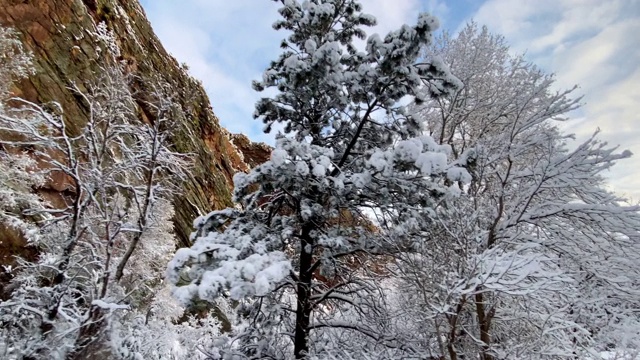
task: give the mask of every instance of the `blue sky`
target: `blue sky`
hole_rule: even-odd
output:
[[[377,17],[379,25],[370,31],[383,34],[405,23],[412,24],[420,11],[430,12],[440,18],[441,28],[454,32],[471,19],[506,37],[515,53],[526,52],[528,58],[549,72],[556,72],[558,89],[580,85],[579,94],[584,96],[584,106],[572,115],[573,120],[563,126],[583,139],[600,127],[602,139],[638,154],[631,159],[622,162],[608,175],[613,190],[640,201],[640,0],[362,0],[364,11]],[[193,76],[202,80],[221,124],[232,132],[243,132],[254,140],[272,143],[273,136],[261,133],[262,124],[252,119],[253,106],[260,95],[251,89],[251,81],[260,77],[267,64],[279,54],[279,45],[282,34],[272,30],[271,25],[277,18],[278,3],[269,0],[142,0],[143,7],[164,47],[181,62],[187,63]]]

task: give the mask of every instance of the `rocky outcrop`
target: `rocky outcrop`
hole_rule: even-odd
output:
[[[69,129],[77,132],[86,122],[88,109],[68,87],[73,83],[82,88],[95,81],[106,65],[100,61],[101,45],[96,35],[98,25],[102,23],[113,33],[121,54],[119,59],[135,80],[131,84],[141,120],[148,120],[154,116],[145,106],[151,90],[163,83],[180,110],[175,119],[177,131],[171,140],[177,151],[194,154],[195,162],[191,177],[184,186],[184,194],[175,199],[175,229],[180,240],[186,245],[194,217],[212,210],[231,206],[232,175],[238,171],[244,171],[267,158],[261,153],[262,145],[254,145],[245,137],[234,137],[233,144],[227,131],[220,126],[201,83],[190,77],[174,58],[167,53],[155,35],[140,4],[132,0],[0,0],[0,25],[14,28],[33,55],[36,74],[16,84],[14,93],[38,104],[57,100],[62,106]]]
[[[269,160],[273,149],[268,145],[264,143],[260,143],[252,142],[245,134],[231,134],[231,141],[242,155],[244,161],[251,169]]]

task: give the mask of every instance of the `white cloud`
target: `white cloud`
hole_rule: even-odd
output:
[[[588,36],[608,25],[614,22],[620,14],[622,4],[617,1],[601,1],[583,1],[582,7],[573,1],[560,2],[558,5],[562,7],[561,20],[555,22],[550,32],[536,39],[530,44],[529,49],[534,52],[544,51],[549,47],[556,47],[566,41],[571,41],[571,37],[584,36]]]
[[[602,130],[600,137],[613,145],[620,144],[622,149],[629,149],[636,154],[633,158],[622,162],[608,174],[613,190],[640,200],[640,127],[637,126],[640,114],[640,91],[637,86],[640,82],[640,52],[637,37],[640,32],[640,3],[634,0],[545,0],[533,1],[489,0],[483,4],[473,16],[478,23],[488,25],[493,31],[504,35],[518,52],[526,51],[531,60],[549,70],[557,73],[558,87],[567,89],[577,83],[580,87],[578,93],[584,95],[585,106],[574,115],[581,118],[570,121],[565,128],[583,138],[593,133],[597,127]]]
[[[247,0],[225,1],[191,0],[178,2],[154,0],[145,5],[145,10],[158,36],[167,50],[181,62],[187,63],[193,76],[202,81],[211,101],[215,113],[220,119],[222,125],[232,132],[242,132],[250,135],[254,140],[271,142],[273,136],[262,134],[262,124],[252,119],[253,106],[261,95],[251,89],[251,81],[259,77],[263,68],[268,64],[269,59],[277,55],[280,36],[270,27],[277,17],[276,6],[274,2]]]
[[[363,12],[368,13],[375,16],[378,23],[374,28],[365,30],[370,34],[377,33],[383,38],[389,32],[397,29],[403,24],[412,24],[416,22],[418,14],[420,10],[420,2],[417,0],[362,0]]]

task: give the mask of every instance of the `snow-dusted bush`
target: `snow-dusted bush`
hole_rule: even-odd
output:
[[[75,134],[68,129],[63,109],[55,102],[44,107],[18,98],[10,98],[13,107],[0,107],[0,183],[0,212],[4,225],[18,228],[28,244],[37,248],[38,257],[35,261],[20,259],[17,268],[11,270],[14,276],[7,292],[8,299],[0,303],[0,353],[3,358],[55,359],[111,356],[121,350],[110,348],[116,333],[136,329],[149,338],[138,338],[143,342],[157,338],[163,324],[172,324],[169,314],[183,311],[178,305],[169,306],[142,327],[134,320],[141,314],[151,313],[158,303],[157,293],[162,289],[167,256],[175,246],[170,220],[173,214],[171,199],[179,192],[179,185],[188,168],[188,158],[169,149],[172,103],[160,89],[151,96],[150,108],[156,110],[151,123],[145,124],[139,122],[126,78],[119,66],[105,68],[99,80],[84,91],[72,84],[73,89],[89,110],[86,125]],[[64,206],[54,208],[40,201],[34,190],[54,177],[66,189],[59,195]],[[6,37],[3,29],[0,33],[0,49],[16,49],[20,43]],[[2,76],[27,74],[29,69],[15,70],[2,68]],[[28,66],[28,60],[7,63],[12,66]],[[153,350],[142,348],[143,355]],[[0,57],[12,56],[11,51]]]

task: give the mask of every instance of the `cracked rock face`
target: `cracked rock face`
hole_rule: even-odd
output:
[[[138,107],[140,121],[147,121],[154,116],[145,106],[151,88],[161,83],[168,84],[169,94],[181,110],[175,120],[178,130],[171,140],[176,150],[194,155],[195,164],[190,177],[184,187],[184,194],[175,199],[175,231],[181,243],[187,246],[193,219],[199,215],[231,205],[232,175],[239,171],[246,171],[269,157],[257,151],[248,150],[244,156],[238,150],[252,149],[253,144],[244,136],[240,145],[232,143],[230,134],[221,126],[211,107],[209,100],[201,84],[189,76],[173,57],[167,53],[155,35],[140,4],[133,0],[0,0],[0,25],[14,28],[27,48],[33,53],[36,74],[15,84],[13,93],[36,103],[59,102],[64,110],[66,120],[71,131],[78,131],[86,123],[88,109],[67,87],[74,82],[82,89],[97,79],[104,65],[100,63],[98,42],[95,36],[97,25],[103,23],[114,34],[121,53],[120,61],[126,64],[126,69],[135,79],[130,86]],[[48,190],[53,191],[61,184],[52,183]]]

